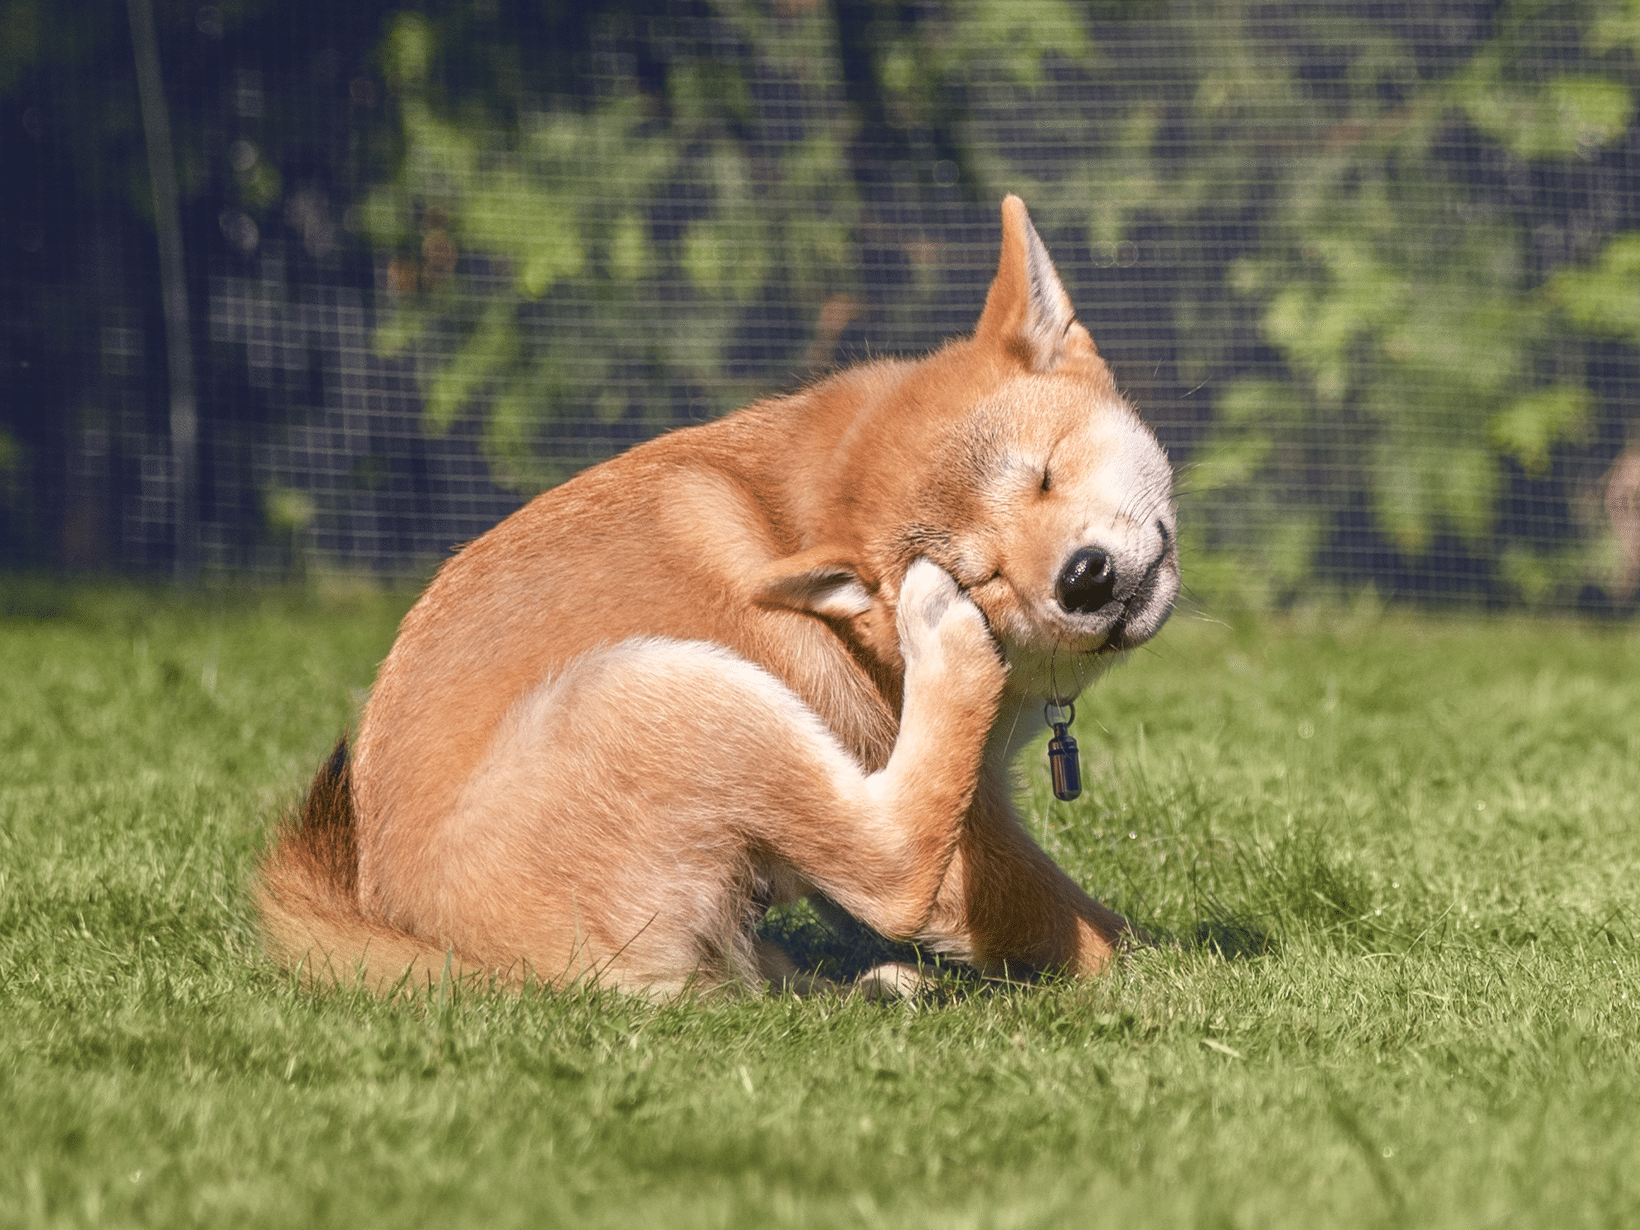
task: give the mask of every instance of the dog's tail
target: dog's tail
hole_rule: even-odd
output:
[[[260,866],[256,891],[265,944],[277,961],[299,974],[306,985],[344,985],[361,983],[379,994],[474,978],[485,972],[455,954],[364,914],[358,894],[359,860],[347,742],[344,736],[316,775],[300,811],[282,826]]]

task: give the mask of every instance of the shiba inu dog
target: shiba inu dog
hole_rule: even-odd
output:
[[[1168,615],[1179,584],[1170,469],[1162,449],[1124,400],[1071,303],[1020,199],[1002,202],[1002,255],[975,332],[919,360],[881,359],[634,448],[542,495],[449,559],[404,621],[364,711],[350,759],[344,743],[316,777],[299,821],[279,836],[262,865],[258,901],[274,955],[320,979],[364,978],[379,988],[454,974],[515,982],[592,980],[653,995],[778,978],[787,966],[753,936],[768,907],[816,892],[887,937],[909,939],[978,967],[1099,973],[1127,928],[1065,875],[1029,837],[1010,805],[1009,759],[1040,727],[1044,702],[1069,702],[1116,656],[1152,637]]]

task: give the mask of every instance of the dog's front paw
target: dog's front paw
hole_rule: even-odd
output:
[[[908,671],[943,666],[986,675],[1003,670],[999,652],[982,612],[944,569],[921,556],[911,564],[900,587],[898,606],[898,625],[902,655]]]

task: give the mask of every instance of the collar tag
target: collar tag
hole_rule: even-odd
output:
[[[1075,709],[1072,703],[1061,704],[1050,702],[1044,706],[1044,719],[1053,728],[1054,736],[1047,745],[1054,797],[1062,801],[1070,801],[1079,797],[1082,788],[1079,753],[1076,741],[1068,732],[1068,725],[1074,721]]]

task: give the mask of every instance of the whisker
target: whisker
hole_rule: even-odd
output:
[[[1014,737],[1023,711],[1023,706],[1015,706],[1013,716],[1008,735],[1005,741],[1005,746],[1012,746]]]

